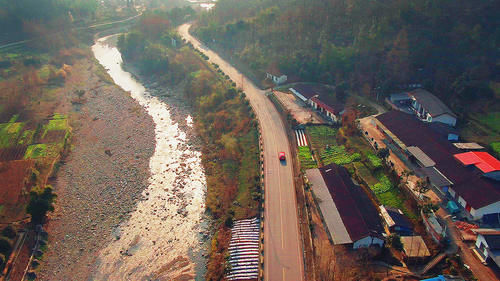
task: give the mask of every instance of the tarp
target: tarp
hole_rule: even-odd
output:
[[[454,201],[449,201],[447,204],[447,208],[452,214],[458,212],[459,212],[459,208]]]

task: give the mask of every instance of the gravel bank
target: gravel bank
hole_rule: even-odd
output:
[[[127,219],[130,212],[135,208],[137,200],[141,198],[141,193],[148,186],[149,170],[149,160],[154,151],[155,141],[153,120],[138,103],[122,90],[101,80],[95,73],[98,66],[94,60],[81,60],[74,69],[72,76],[78,80],[68,82],[66,88],[67,95],[72,95],[72,89],[75,85],[86,90],[86,103],[72,107],[79,112],[74,123],[73,149],[60,169],[54,187],[58,196],[56,208],[47,227],[49,234],[49,243],[38,276],[40,280],[87,280],[95,269],[94,265],[100,249],[111,239],[112,230],[121,222]],[[68,107],[68,103],[61,106]]]

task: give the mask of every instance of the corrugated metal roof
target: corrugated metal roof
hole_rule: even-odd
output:
[[[482,172],[487,173],[500,170],[500,161],[495,158],[486,152],[468,152],[464,153],[455,154],[454,157],[459,160],[462,164],[467,165],[474,165],[482,171]]]
[[[430,114],[434,117],[444,114],[448,114],[456,118],[456,116],[447,105],[446,105],[438,98],[434,95],[427,91],[422,89],[417,89],[408,93],[409,95],[414,97]]]
[[[319,205],[324,219],[327,225],[329,231],[335,244],[348,244],[353,242],[350,237],[345,227],[335,203],[332,198],[320,172],[319,169],[311,169],[305,171],[308,179],[312,185],[313,191],[316,197],[320,199]]]
[[[436,165],[436,163],[426,154],[418,147],[414,146],[409,146],[411,147],[407,147],[407,151],[411,153],[424,167],[432,167]]]
[[[470,204],[473,208],[478,209],[496,202],[500,200],[500,183],[484,177],[482,172],[476,169],[469,169],[465,167],[452,156],[455,154],[459,154],[461,151],[449,142],[440,138],[439,135],[429,128],[427,124],[418,120],[413,116],[399,111],[393,110],[377,116],[377,124],[383,124],[383,129],[390,137],[397,136],[397,142],[404,145],[400,147],[405,149],[405,144],[409,146],[417,146],[428,155],[436,162],[436,168],[453,183],[453,189]]]
[[[451,186],[453,183],[445,176],[435,167],[429,167],[427,168],[421,168],[420,171],[429,178],[430,181],[433,185],[438,187]]]
[[[454,146],[460,149],[473,150],[477,150],[484,149],[484,147],[476,143],[453,143]]]

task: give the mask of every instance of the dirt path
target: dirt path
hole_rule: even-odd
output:
[[[58,196],[56,208],[48,223],[49,241],[38,276],[40,280],[87,280],[95,269],[94,264],[100,249],[110,239],[112,229],[125,219],[132,210],[143,189],[146,188],[149,175],[149,159],[153,153],[155,141],[153,121],[137,103],[125,92],[119,88],[103,81],[95,74],[99,66],[94,60],[86,59],[77,63],[73,68],[72,74],[61,93],[67,101],[60,104],[58,112],[69,112],[73,117],[73,149],[60,170],[54,186]],[[74,88],[86,90],[84,97],[86,101],[81,105],[71,105]]]

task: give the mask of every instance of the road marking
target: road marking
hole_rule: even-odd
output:
[[[281,280],[286,281],[285,274],[285,269],[283,266],[282,270],[283,274],[282,277],[283,275],[283,279]]]

